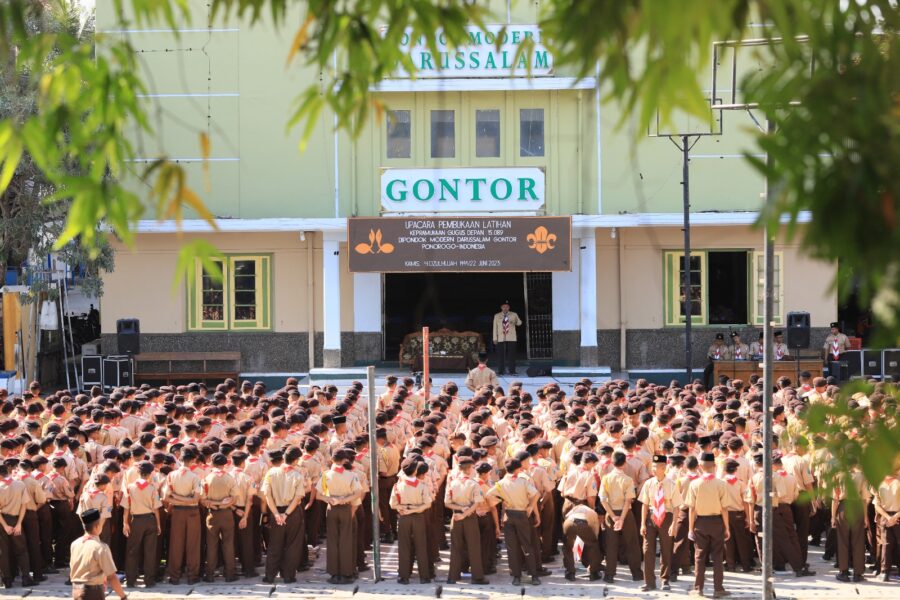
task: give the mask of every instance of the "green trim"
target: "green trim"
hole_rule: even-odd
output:
[[[219,321],[198,321],[198,304],[201,300],[202,273],[198,262],[193,281],[188,281],[187,322],[187,330],[192,332],[215,331],[250,331],[255,332],[272,330],[271,286],[273,257],[272,253],[228,253],[223,255],[223,278],[224,310],[227,320]],[[254,320],[237,321],[232,318],[234,302],[235,286],[230,285],[234,274],[234,263],[236,259],[257,261],[260,271],[258,275],[261,279],[260,290],[261,301],[257,302],[258,318]]]

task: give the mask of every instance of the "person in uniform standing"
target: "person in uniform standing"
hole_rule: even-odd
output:
[[[522,561],[523,555],[527,569],[531,576],[531,585],[540,585],[538,562],[539,557],[534,554],[532,543],[532,526],[528,519],[530,514],[537,512],[538,492],[531,480],[521,475],[522,463],[515,459],[508,459],[505,464],[506,475],[490,490],[489,496],[502,500],[506,521],[504,527],[504,536],[508,551],[508,561],[513,585],[521,585]]]
[[[28,551],[26,541],[23,535],[23,527],[28,501],[27,497],[28,493],[24,482],[11,478],[7,464],[0,464],[0,517],[2,521],[0,529],[0,571],[5,589],[13,587],[14,577],[13,563],[15,562],[22,577],[22,587],[29,587],[35,585],[35,581],[31,577]]]
[[[574,549],[577,539],[581,540],[582,547],[581,552],[583,561],[586,560],[589,571],[589,579],[593,581],[601,578],[602,558],[599,539],[600,529],[600,519],[596,511],[586,505],[580,504],[572,507],[565,516],[562,526],[563,536],[563,564],[565,571],[565,579],[569,581],[576,581]]]
[[[885,477],[875,492],[873,505],[877,516],[879,531],[879,538],[881,545],[881,560],[883,581],[890,581],[891,570],[894,563],[899,558],[900,546],[900,477],[900,468],[893,475]]]
[[[300,449],[290,445],[285,451],[271,451],[269,455],[273,462],[279,463],[284,459],[284,464],[270,468],[266,474],[261,489],[269,510],[269,545],[266,558],[264,583],[274,583],[279,570],[285,583],[294,583],[296,573],[301,557],[301,546],[306,542],[303,538],[303,512],[301,504],[305,495],[305,479],[301,472],[295,465],[301,454]]]
[[[660,554],[660,577],[663,591],[670,591],[673,539],[669,532],[672,528],[674,511],[684,502],[675,481],[667,477],[667,457],[663,455],[653,455],[654,476],[645,481],[638,496],[638,501],[642,504],[641,513],[641,527],[640,532],[643,539],[644,579],[645,584],[640,590],[647,591],[656,589],[655,567],[657,540],[659,540]]]
[[[196,452],[190,448],[184,448],[181,457],[183,466],[167,474],[163,495],[163,503],[169,507],[170,513],[169,529],[170,533],[167,564],[169,582],[174,585],[179,585],[183,567],[185,569],[188,584],[193,585],[199,581],[201,557],[199,540],[201,533],[199,504],[202,492],[202,481],[193,468],[196,458]]]
[[[606,532],[605,536],[606,548],[606,571],[604,580],[609,583],[613,582],[617,568],[620,548],[630,568],[634,581],[640,581],[643,577],[641,570],[641,558],[637,526],[635,522],[631,506],[636,498],[635,482],[624,470],[628,457],[622,452],[614,452],[613,457],[613,470],[602,477],[598,498],[606,512],[605,518]]]
[[[74,503],[75,495],[70,482],[65,473],[68,464],[64,457],[54,457],[51,462],[53,469],[49,476],[51,491],[49,495],[53,519],[53,531],[54,559],[56,567],[64,567],[68,562],[68,553],[71,542],[75,536],[73,524],[74,516]]]
[[[497,508],[487,495],[491,488],[491,478],[493,474],[493,468],[489,462],[480,462],[475,468],[478,478],[478,482],[483,495],[483,500],[477,511],[479,526],[482,563],[485,574],[496,574],[497,548],[497,542],[500,536],[500,523]]]
[[[730,335],[733,344],[727,348],[726,359],[729,360],[750,360],[750,349],[748,345],[743,343],[741,340],[740,334],[736,331],[732,331]]]
[[[840,360],[842,354],[850,349],[850,345],[849,338],[841,332],[838,321],[830,323],[830,332],[826,337],[823,347],[822,357],[829,363],[829,373],[835,375],[839,374],[839,370],[831,364]]]
[[[154,587],[157,567],[156,547],[161,531],[159,512],[161,505],[159,492],[155,484],[149,481],[154,469],[150,462],[142,461],[138,466],[138,479],[127,485],[122,501],[124,511],[123,532],[127,539],[125,572],[128,587],[136,587],[139,569],[139,565],[143,562],[144,584],[148,589]]]
[[[430,468],[424,460],[407,459],[400,468],[404,476],[399,478],[391,494],[391,507],[398,512],[398,583],[408,585],[412,570],[414,556],[418,566],[420,581],[424,583],[430,583],[432,578],[432,566],[429,559],[426,512],[431,508],[433,492],[425,480]]]
[[[99,539],[99,533],[102,526],[100,510],[92,508],[85,511],[80,515],[85,534],[73,542],[70,547],[70,578],[72,586],[72,596],[74,600],[106,600],[106,586],[111,587],[121,600],[127,600],[127,595],[122,588],[116,573],[116,568],[109,546]]]
[[[338,449],[333,455],[331,468],[323,472],[317,484],[317,497],[327,504],[326,523],[326,569],[330,576],[329,583],[336,584],[351,584],[356,578],[356,550],[353,546],[353,524],[357,507],[353,504],[363,496],[364,490],[357,474],[351,469],[346,468],[346,463],[354,461],[355,455],[353,450]]]
[[[43,574],[43,558],[40,543],[40,528],[37,513],[38,508],[46,503],[47,499],[43,486],[33,477],[31,473],[33,466],[30,461],[24,460],[17,464],[20,469],[18,479],[24,483],[26,488],[26,513],[23,522],[23,533],[25,537],[28,549],[29,561],[34,580],[38,582],[47,579]]]
[[[689,526],[690,536],[695,544],[695,580],[691,595],[702,596],[705,579],[706,563],[708,558],[712,561],[714,586],[714,598],[721,598],[731,594],[724,589],[724,546],[729,537],[729,515],[727,507],[727,494],[726,483],[715,476],[716,466],[715,455],[711,453],[703,453],[700,458],[701,467],[704,473],[701,477],[693,480],[688,488],[685,500],[689,510]]]
[[[391,493],[396,482],[399,471],[400,459],[399,449],[388,441],[387,429],[379,427],[376,433],[378,468],[379,515],[385,543],[393,543],[396,538],[397,530],[397,517],[396,512],[390,506]]]
[[[484,500],[480,485],[471,477],[474,463],[474,459],[468,455],[458,458],[459,476],[448,482],[445,495],[445,506],[453,512],[451,523],[450,562],[447,584],[453,584],[459,579],[465,561],[467,560],[471,570],[473,584],[484,585],[490,583],[485,579],[481,551],[478,518],[476,511]]]
[[[243,576],[248,578],[257,576],[255,569],[253,541],[255,523],[251,520],[253,501],[257,491],[256,483],[244,470],[244,465],[247,458],[247,453],[238,451],[230,454],[230,458],[233,466],[230,473],[236,482],[233,492],[234,503],[233,505],[236,537],[236,555],[240,557]]]
[[[487,366],[487,353],[481,351],[478,356],[478,364],[468,372],[465,382],[466,387],[475,394],[482,388],[487,385],[493,386],[494,388],[499,387],[500,383],[496,373]]]
[[[727,348],[725,344],[723,333],[717,333],[712,344],[710,346],[707,353],[708,363],[704,370],[704,382],[707,389],[712,388],[713,380],[714,366],[716,361],[722,360],[726,359],[727,352]]]
[[[516,369],[516,346],[517,340],[516,327],[521,326],[523,323],[515,312],[510,311],[510,305],[508,300],[501,305],[501,311],[494,315],[492,332],[493,342],[497,350],[499,365],[498,373],[502,376],[506,372],[513,375],[517,374]]]
[[[745,484],[737,474],[740,464],[735,458],[727,458],[724,463],[724,477],[727,492],[726,505],[729,515],[729,536],[725,550],[726,564],[729,570],[734,570],[739,559],[743,572],[751,572],[753,568],[753,541],[749,531],[748,514],[753,514],[745,501]]]
[[[858,582],[863,581],[865,569],[866,520],[864,515],[869,499],[868,487],[863,474],[858,468],[854,467],[850,474],[854,485],[855,491],[860,497],[862,507],[853,518],[847,513],[846,498],[852,491],[841,485],[835,489],[831,509],[831,525],[837,532],[837,560],[839,572],[835,579],[846,582],[851,580],[849,567],[853,568],[853,581]]]
[[[235,525],[233,515],[235,479],[224,470],[228,459],[223,453],[217,453],[212,456],[213,470],[204,478],[202,502],[208,510],[206,520],[206,531],[207,549],[205,582],[214,583],[214,573],[218,560],[220,543],[224,565],[225,582],[237,581],[234,536]]]

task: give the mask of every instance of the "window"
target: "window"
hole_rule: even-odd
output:
[[[388,112],[387,125],[387,158],[410,158],[411,154],[411,110],[395,110]]]
[[[271,328],[271,257],[266,255],[258,256],[235,255],[218,261],[224,278],[218,283],[203,269],[198,259],[196,266],[196,275],[189,291],[189,330],[262,330]]]
[[[431,158],[455,158],[455,111],[451,110],[431,110]]]
[[[723,250],[719,251],[699,251],[691,253],[689,294],[692,322],[699,325],[730,325],[763,324],[764,292],[764,253],[742,250]],[[665,325],[674,326],[683,324],[688,310],[682,283],[683,265],[683,252],[671,251],[664,253],[664,301]],[[776,324],[782,324],[783,300],[783,277],[782,270],[783,258],[781,253],[776,253],[774,266],[775,272],[775,302],[773,320]]]
[[[544,109],[520,109],[520,157],[543,157],[545,152],[544,135]]]
[[[500,111],[495,109],[490,110],[476,110],[476,134],[475,138],[476,148],[476,157],[500,157]]]

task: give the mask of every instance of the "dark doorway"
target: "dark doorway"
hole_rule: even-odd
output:
[[[748,314],[748,251],[710,251],[708,255],[709,324],[716,325],[748,324]]]
[[[863,347],[867,347],[877,340],[873,340],[874,334],[874,320],[869,304],[864,301],[860,288],[859,280],[853,275],[852,271],[839,262],[838,275],[838,320],[842,332],[849,336],[861,338]]]
[[[474,331],[482,334],[487,346],[491,347],[491,330],[494,314],[498,312],[503,301],[508,300],[512,310],[518,314],[524,323],[528,320],[525,302],[524,278],[522,273],[484,273],[468,274],[446,273],[417,273],[413,274],[384,274],[384,319],[385,335],[384,360],[395,361],[404,336],[427,326],[433,331],[443,328],[459,331]],[[526,325],[518,329],[520,343],[519,355],[524,358],[525,354]]]

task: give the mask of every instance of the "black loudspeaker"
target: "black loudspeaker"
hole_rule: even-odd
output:
[[[847,374],[850,379],[857,377],[861,377],[863,373],[862,350],[849,350],[844,352],[840,356],[841,362],[846,362],[847,366]]]
[[[89,355],[87,356],[82,356],[82,389],[87,390],[94,386],[101,386],[103,382],[102,375],[102,366],[103,360],[100,355]]]
[[[548,377],[551,373],[551,367],[547,366],[529,366],[526,370],[526,375],[531,378],[538,377]]]
[[[810,314],[807,312],[789,312],[787,315],[787,346],[791,349],[807,349],[810,345]]]
[[[883,367],[883,372],[885,377],[891,377],[892,382],[896,382],[900,381],[900,349],[885,349],[883,352],[883,359],[882,363]]]
[[[140,321],[135,318],[117,319],[117,335],[118,353],[125,354],[131,355],[140,354]]]
[[[103,389],[110,390],[117,387],[129,386],[133,386],[133,379],[132,358],[129,356],[108,356],[103,358]]]
[[[862,349],[863,376],[867,378],[876,378],[880,379],[883,375],[882,353],[880,350]]]

